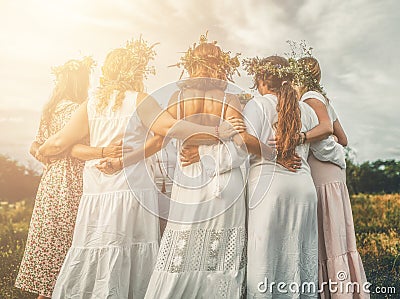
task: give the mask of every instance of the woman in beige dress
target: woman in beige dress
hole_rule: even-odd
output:
[[[362,262],[356,246],[356,240],[350,200],[346,182],[346,173],[345,168],[328,162],[321,162],[311,154],[308,159],[314,183],[317,189],[318,201],[318,251],[319,257],[318,268],[319,284],[332,282],[341,284],[358,283],[359,288],[349,289],[349,292],[329,292],[329,288],[325,286],[320,298],[369,298],[369,293],[363,290],[363,284],[367,281]],[[307,75],[308,79],[299,82],[304,82],[299,87],[301,97],[300,101],[308,104],[315,112],[318,118],[319,125],[304,134],[306,142],[313,142],[326,138],[331,139],[335,138],[340,145],[347,146],[347,138],[331,102],[323,93],[320,85],[321,71],[318,61],[314,57],[299,58],[299,64]],[[331,154],[341,155],[342,149],[336,147]]]

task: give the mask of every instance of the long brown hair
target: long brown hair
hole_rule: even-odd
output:
[[[301,119],[301,113],[296,92],[291,83],[292,78],[292,74],[277,75],[279,72],[266,71],[266,72],[256,75],[256,79],[262,79],[264,83],[268,86],[268,89],[276,93],[278,99],[278,103],[276,108],[278,113],[278,120],[274,125],[276,137],[278,141],[277,145],[278,153],[277,158],[281,160],[286,161],[294,155],[298,140],[298,134],[300,131],[302,126]],[[270,56],[263,60],[263,62],[268,63],[273,67],[277,68],[288,67],[289,63],[285,58],[278,56]]]
[[[55,85],[50,99],[43,108],[43,118],[46,125],[48,126],[54,113],[58,103],[64,100],[70,100],[79,104],[80,104],[86,100],[88,96],[88,90],[89,86],[91,69],[95,62],[89,57],[86,57],[82,60],[69,60],[64,65],[58,66],[53,68],[53,72],[56,76]]]

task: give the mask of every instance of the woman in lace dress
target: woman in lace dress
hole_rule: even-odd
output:
[[[360,255],[357,250],[351,205],[346,183],[346,174],[345,167],[341,168],[334,164],[319,161],[314,155],[310,155],[308,159],[314,183],[317,189],[318,201],[318,218],[319,240],[318,244],[319,256],[319,284],[331,282],[349,283],[354,281],[360,285],[360,291],[340,293],[330,293],[327,286],[321,294],[321,298],[369,298],[369,294],[362,291],[362,285],[367,281]],[[316,113],[320,124],[310,131],[306,132],[306,141],[311,142],[322,139],[332,134],[336,137],[338,142],[343,146],[347,146],[347,138],[331,102],[323,94],[319,83],[321,78],[321,71],[318,61],[312,57],[307,57],[299,60],[299,64],[303,67],[309,79],[304,82],[299,88],[301,95],[301,101],[307,103]],[[338,273],[345,272],[345,278],[338,279]]]
[[[308,106],[298,102],[296,93],[290,82],[291,74],[282,72],[282,68],[288,66],[288,62],[284,57],[272,56],[264,59],[249,59],[245,65],[250,75],[254,76],[255,85],[262,96],[253,98],[245,107],[244,114],[248,133],[265,143],[277,136],[277,160],[285,161],[296,154],[301,157],[301,165],[296,166],[296,172],[291,171],[274,162],[254,156],[251,157],[248,185],[249,206],[248,231],[247,298],[317,298],[318,262],[317,197],[307,161],[310,144],[301,144],[301,132],[309,130],[318,124],[315,114]],[[341,164],[343,160],[325,155],[326,149],[336,145],[328,142],[311,144],[311,149],[319,158]],[[312,284],[311,288],[302,290],[303,284]]]
[[[178,161],[176,168],[172,191],[169,218],[161,243],[156,265],[145,298],[240,298],[245,290],[246,243],[245,216],[246,212],[244,192],[244,184],[240,166],[246,157],[246,152],[235,146],[233,142],[199,146],[199,151],[206,154],[218,165],[220,160],[230,156],[235,163],[232,168],[223,173],[211,167],[206,170],[199,161],[185,167]],[[188,51],[185,56],[186,62],[184,66],[191,78],[178,84],[181,89],[172,96],[168,110],[174,117],[196,123],[217,126],[230,117],[241,118],[241,107],[237,97],[226,92],[227,84],[226,80],[232,70],[236,69],[235,60],[213,43],[207,43],[204,36],[199,45]],[[178,153],[186,142],[178,145]]]
[[[178,138],[185,138],[199,132],[209,133],[211,139],[215,139],[215,128],[188,124],[179,125],[167,112],[163,113],[157,103],[150,97],[143,93],[143,78],[148,72],[147,64],[154,54],[151,48],[141,39],[127,44],[127,48],[118,48],[108,54],[102,69],[103,73],[98,91],[86,104],[82,105],[63,129],[51,137],[40,147],[39,152],[45,156],[57,154],[89,134],[91,146],[101,146],[124,138],[124,148],[134,148],[138,150],[126,154],[125,159],[117,158],[104,161],[94,160],[86,163],[83,175],[83,193],[77,216],[72,245],[67,255],[54,289],[53,298],[143,298],[155,263],[159,247],[159,228],[158,217],[151,212],[157,211],[157,192],[153,179],[154,160],[150,156],[160,149],[163,139],[160,135],[167,135]],[[150,130],[160,134],[147,140],[147,136]],[[231,136],[232,130],[228,128],[224,132],[227,138]]]
[[[91,67],[93,62],[89,57],[82,60],[71,60],[60,66],[53,69],[56,76],[56,85],[51,99],[44,109],[37,136],[31,147],[31,154],[46,165],[41,179],[36,197],[24,254],[15,284],[15,286],[24,290],[39,294],[39,298],[51,298],[54,285],[68,249],[71,245],[73,230],[82,190],[82,174],[84,163],[80,161],[103,156],[113,157],[120,156],[122,152],[121,146],[113,146],[105,148],[91,148],[84,144],[77,144],[69,151],[47,159],[37,154],[38,147],[46,141],[48,137],[54,134],[63,128],[77,108],[87,97]]]

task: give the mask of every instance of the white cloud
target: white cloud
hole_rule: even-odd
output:
[[[42,106],[50,93],[52,79],[49,73],[50,67],[80,54],[91,54],[101,63],[108,51],[123,44],[128,39],[141,33],[150,42],[162,42],[157,48],[158,54],[155,62],[158,74],[147,82],[150,91],[177,79],[180,73],[179,69],[166,67],[178,61],[180,51],[184,51],[208,28],[210,40],[215,40],[226,49],[242,53],[244,57],[257,55],[264,56],[288,52],[286,40],[306,40],[314,47],[323,69],[323,82],[339,113],[353,145],[358,149],[359,160],[394,157],[400,157],[397,139],[400,134],[398,115],[400,103],[397,99],[397,90],[399,59],[397,52],[400,45],[398,30],[400,23],[397,13],[400,7],[396,0],[371,1],[365,0],[335,1],[310,0],[298,1],[266,1],[262,0],[238,1],[190,1],[158,0],[150,1],[140,0],[94,1],[63,0],[49,1],[2,1],[0,36],[4,45],[0,48],[1,65],[0,71],[1,107],[37,108]],[[245,76],[236,81],[246,89],[251,83],[251,79]]]

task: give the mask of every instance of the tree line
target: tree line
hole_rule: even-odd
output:
[[[393,159],[389,160],[377,160],[372,162],[367,161],[360,164],[355,162],[347,153],[347,167],[346,171],[347,179],[347,184],[350,194],[366,193],[373,194],[400,193],[400,162]],[[33,201],[35,196],[40,179],[40,174],[31,168],[23,165],[12,159],[4,155],[0,155],[0,201],[6,201],[13,203],[22,200]]]
[[[346,172],[347,180],[347,184],[350,194],[366,193],[373,194],[377,194],[400,193],[400,161],[393,160],[377,160],[372,162],[368,161],[358,164],[354,163],[353,161],[348,159]]]

